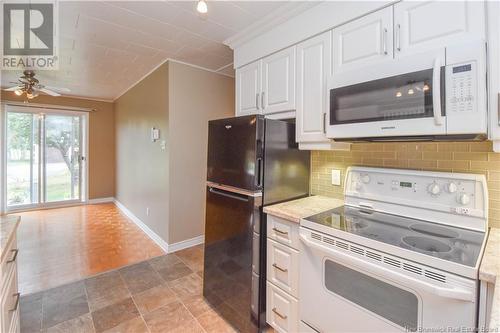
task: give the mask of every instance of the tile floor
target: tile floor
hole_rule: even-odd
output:
[[[149,333],[160,332],[214,332],[221,333],[234,331],[202,298],[203,246],[198,246],[172,254],[164,255],[56,288],[22,297],[21,302],[21,333],[48,332],[77,332],[81,333],[94,332]]]
[[[79,280],[100,273],[149,259],[164,254],[163,250],[154,243],[149,237],[124,215],[120,211],[113,203],[43,210],[21,213],[21,221],[18,231],[18,245],[20,249],[18,258],[19,280],[19,289],[22,294],[27,294],[49,289],[60,285]]]

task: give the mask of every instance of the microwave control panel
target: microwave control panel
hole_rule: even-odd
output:
[[[447,66],[446,69],[447,105],[447,111],[455,113],[472,112],[476,112],[477,98],[477,71],[475,62],[467,62],[469,63],[456,64]]]

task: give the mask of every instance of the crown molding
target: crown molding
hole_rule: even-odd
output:
[[[297,3],[292,1],[282,6],[268,14],[245,29],[230,37],[223,41],[223,44],[227,45],[233,50],[239,46],[249,41],[282,23],[321,3],[322,1],[306,1],[297,6]]]

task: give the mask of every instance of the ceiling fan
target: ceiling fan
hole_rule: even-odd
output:
[[[13,91],[16,95],[20,96],[25,93],[28,99],[32,99],[38,96],[40,92],[44,93],[51,96],[61,96],[60,92],[70,92],[70,90],[66,88],[62,88],[47,86],[40,84],[38,79],[35,78],[35,72],[31,70],[25,70],[22,75],[18,80],[18,82],[10,82],[17,85],[3,90],[6,91]]]

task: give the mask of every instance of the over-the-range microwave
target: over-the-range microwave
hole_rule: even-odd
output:
[[[329,83],[329,107],[327,136],[337,141],[349,141],[366,140],[381,141],[485,139],[487,135],[487,116],[486,44],[482,42],[466,43],[394,59],[356,71],[334,74]]]

